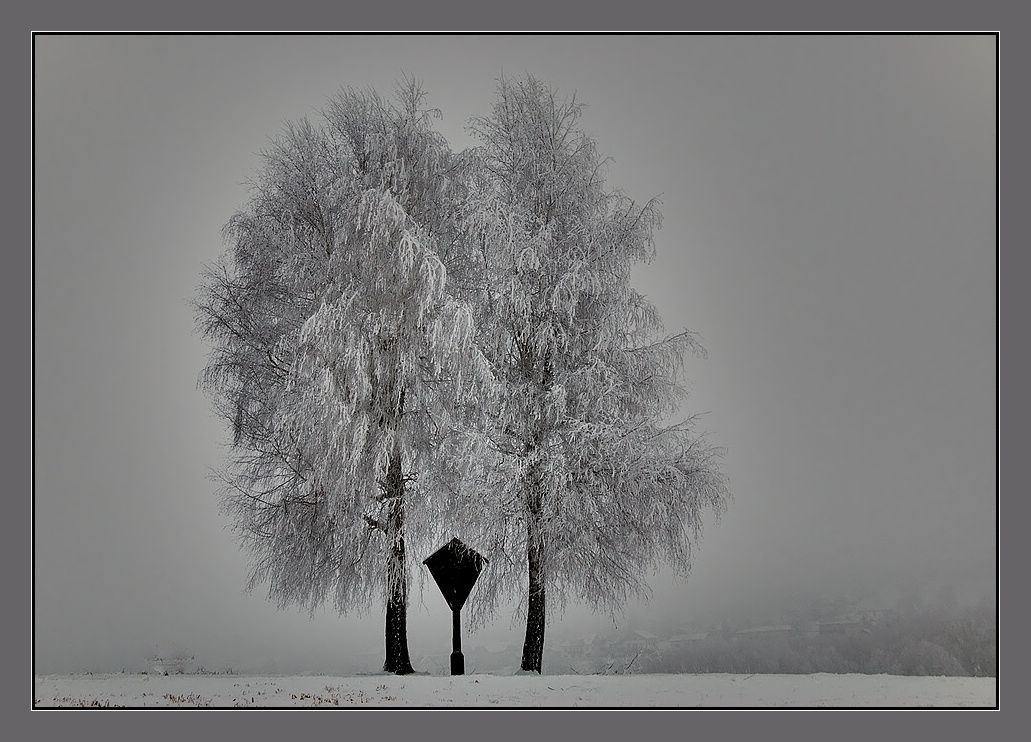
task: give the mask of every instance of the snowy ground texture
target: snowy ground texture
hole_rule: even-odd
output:
[[[809,675],[660,674],[622,675],[511,676],[471,675],[456,677],[375,675],[351,677],[311,676],[172,675],[48,675],[35,677],[34,698],[36,707],[128,706],[221,707],[251,706],[264,707],[318,706],[341,707],[603,707],[626,706],[659,707],[923,707],[932,706],[995,707],[995,678],[817,674]]]

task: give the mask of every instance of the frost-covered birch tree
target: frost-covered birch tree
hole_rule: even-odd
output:
[[[491,115],[475,121],[471,130],[480,139],[464,224],[479,248],[485,271],[477,341],[491,363],[502,393],[487,427],[469,441],[468,459],[484,462],[477,478],[466,481],[464,514],[471,518],[464,528],[487,547],[491,563],[478,588],[480,608],[487,611],[511,590],[525,597],[526,629],[521,669],[541,672],[547,599],[575,597],[614,611],[631,595],[647,595],[646,574],[662,561],[684,574],[690,567],[692,541],[698,537],[704,511],[721,512],[728,495],[715,450],[694,430],[692,417],[680,421],[684,393],[678,382],[686,351],[702,352],[692,332],[666,333],[655,307],[630,284],[631,267],[654,256],[654,235],[661,219],[656,200],[640,204],[604,184],[605,163],[591,138],[578,128],[583,108],[574,99],[565,100],[537,80],[500,81]]]
[[[333,98],[319,120],[291,124],[264,154],[264,167],[253,183],[250,201],[225,227],[228,248],[220,263],[207,271],[197,304],[200,327],[214,347],[202,381],[233,433],[232,455],[223,472],[225,507],[253,560],[250,587],[263,584],[280,604],[300,603],[313,611],[329,599],[342,611],[359,609],[378,599],[385,600],[385,671],[411,673],[406,628],[410,547],[434,536],[429,529],[442,489],[433,482],[455,467],[439,465],[440,447],[457,413],[476,407],[462,401],[486,398],[491,376],[473,342],[473,313],[458,289],[466,257],[456,224],[461,198],[460,163],[432,125],[433,111],[423,110],[423,92],[413,83],[402,86],[395,103],[370,92],[348,90]]]

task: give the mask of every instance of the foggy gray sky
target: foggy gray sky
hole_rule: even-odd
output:
[[[942,582],[993,590],[995,571],[995,198],[994,37],[47,37],[36,42],[35,447],[36,672],[138,668],[157,645],[186,647],[208,666],[330,668],[353,651],[381,651],[382,607],[354,616],[277,609],[259,592],[243,594],[247,565],[218,511],[208,472],[223,460],[226,437],[196,383],[208,347],[195,333],[190,305],[202,265],[220,254],[220,228],[247,195],[243,182],[259,167],[257,153],[287,120],[313,113],[342,85],[373,86],[385,93],[406,69],[420,77],[444,116],[440,127],[456,149],[468,146],[466,119],[489,111],[497,75],[533,73],[589,104],[583,123],[613,160],[608,182],[639,198],[662,194],[665,219],[655,262],[636,271],[636,285],[658,305],[670,328],[689,327],[702,333],[710,357],[689,363],[690,411],[709,411],[703,425],[726,450],[734,501],[721,523],[707,527],[688,583],[657,575],[651,604],[628,606],[628,617],[714,617],[791,596]],[[449,651],[449,622],[442,597],[429,582],[409,613],[412,656]],[[466,646],[521,640],[522,628],[504,609],[492,625],[466,636]],[[549,632],[593,631],[611,623],[573,605]]]

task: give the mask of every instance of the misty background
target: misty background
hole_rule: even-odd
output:
[[[464,128],[469,117],[489,112],[497,75],[531,73],[589,104],[582,123],[612,160],[607,180],[639,200],[661,193],[665,217],[656,260],[635,272],[635,284],[658,306],[671,331],[685,326],[700,332],[710,356],[687,363],[691,394],[685,412],[707,411],[701,426],[723,447],[734,500],[720,523],[708,523],[688,582],[657,573],[650,602],[629,604],[617,626],[755,620],[819,600],[848,596],[885,607],[906,596],[946,593],[965,601],[994,596],[996,543],[995,40],[992,36],[850,37],[434,37],[175,37],[37,36],[35,42],[35,672],[141,670],[152,652],[183,648],[207,666],[287,672],[377,669],[382,660],[383,606],[355,615],[276,608],[261,590],[244,594],[248,566],[221,514],[208,473],[223,462],[228,438],[196,384],[209,348],[194,331],[193,299],[202,267],[221,253],[220,228],[247,197],[245,182],[259,167],[258,153],[286,121],[313,114],[342,86],[371,86],[386,94],[405,70],[420,78],[444,116],[438,125],[455,150],[474,144]],[[449,612],[416,553],[411,555],[416,582],[408,615],[412,658],[450,651]],[[612,629],[612,619],[573,604],[559,617],[551,600],[550,640]],[[463,631],[466,648],[521,642],[523,626],[504,608],[489,625]],[[380,658],[357,668],[353,658],[364,651]]]

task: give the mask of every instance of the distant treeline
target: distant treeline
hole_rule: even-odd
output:
[[[640,657],[634,665],[636,672],[702,673],[707,672],[745,673],[854,673],[910,675],[997,676],[997,643],[996,616],[994,605],[983,603],[977,606],[943,613],[938,609],[919,608],[908,611],[893,611],[858,632],[840,635],[752,637],[710,635],[691,644]]]

